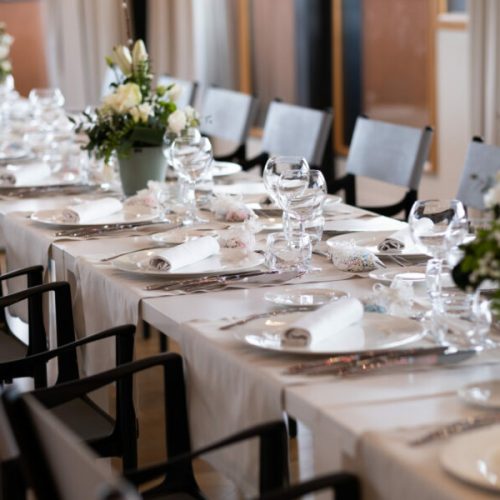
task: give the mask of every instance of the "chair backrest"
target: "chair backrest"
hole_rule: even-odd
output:
[[[71,431],[33,398],[28,395],[21,395],[13,386],[2,394],[2,400],[21,453],[21,464],[38,500],[136,500],[140,498],[134,489],[127,483],[117,476],[108,467],[103,467],[91,450],[81,443]]]
[[[168,87],[173,84],[178,85],[182,90],[182,91],[176,102],[178,108],[182,109],[189,105],[192,106],[194,103],[198,84],[195,82],[176,78],[169,75],[159,75],[156,83],[159,87],[160,85]]]
[[[483,144],[481,140],[475,139],[470,144],[467,151],[464,168],[461,177],[457,197],[462,203],[468,207],[483,210],[486,208],[484,204],[484,195],[489,186],[493,185],[496,174],[500,169],[500,147]]]
[[[200,129],[203,134],[233,142],[239,144],[245,143],[250,129],[253,123],[257,109],[257,99],[250,95],[240,92],[214,87],[209,87],[206,91],[203,100]]]
[[[322,162],[326,144],[330,130],[332,118],[331,113],[272,100],[267,113],[263,131],[262,146],[263,151],[272,155],[301,156],[313,165],[320,166]]]
[[[374,120],[358,116],[349,150],[346,166],[346,173],[363,176],[416,190],[418,189],[424,166],[429,153],[433,132],[432,128],[426,127],[422,129]]]
[[[101,99],[112,92],[110,85],[117,81],[117,75],[122,78],[122,73],[118,67],[112,68],[107,66],[102,83],[101,90]]]

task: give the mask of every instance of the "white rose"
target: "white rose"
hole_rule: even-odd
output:
[[[14,38],[9,34],[4,34],[1,38],[0,43],[3,45],[9,46],[13,44]]]
[[[0,66],[4,72],[11,72],[12,68],[10,61],[6,60],[2,61],[0,61]]]
[[[123,113],[128,111],[141,103],[142,96],[138,85],[134,83],[130,83],[121,85],[116,88],[115,92],[105,97],[103,101],[103,109],[109,108],[118,113]]]
[[[153,112],[152,106],[148,103],[144,103],[140,105],[129,110],[131,115],[132,115],[134,122],[142,122],[146,123],[149,117]]]
[[[175,83],[168,89],[168,90],[166,94],[171,101],[172,101],[176,102],[182,93],[182,89],[183,90],[181,86]]]
[[[484,196],[484,202],[486,207],[488,208],[492,208],[496,205],[500,205],[500,183],[498,183],[488,190]]]
[[[113,59],[114,63],[118,66],[125,76],[131,75],[132,71],[132,57],[130,51],[127,47],[123,46],[115,46],[113,49]]]
[[[8,57],[10,51],[9,46],[5,45],[0,45],[0,60]]]
[[[169,116],[168,121],[168,129],[172,132],[178,135],[186,126],[187,121],[185,113],[181,110],[176,110]]]

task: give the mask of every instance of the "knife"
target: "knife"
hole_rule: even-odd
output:
[[[474,348],[466,350],[448,350],[440,354],[434,353],[418,355],[412,355],[402,354],[398,356],[392,357],[386,355],[369,358],[365,358],[342,364],[329,366],[322,366],[305,372],[306,375],[330,375],[345,376],[369,373],[393,367],[427,367],[443,365],[462,362],[474,356],[477,352]]]
[[[91,226],[78,229],[69,229],[56,232],[56,237],[78,237],[93,236],[102,234],[106,234],[111,232],[129,229],[133,229],[141,227],[169,223],[163,220],[162,221],[154,222],[150,220],[150,221],[111,224],[107,224],[102,226]],[[169,225],[168,229],[174,229],[182,226],[182,223],[178,223]]]

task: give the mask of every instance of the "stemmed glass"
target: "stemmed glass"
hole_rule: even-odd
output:
[[[325,178],[321,172],[317,170],[310,170],[307,172],[298,170],[287,170],[282,173],[277,185],[277,189],[279,205],[284,209],[284,221],[287,216],[289,222],[294,218],[298,223],[298,233],[297,235],[290,225],[289,230],[285,233],[291,244],[295,244],[300,241],[311,246],[311,240],[306,231],[306,224],[313,216],[319,212],[326,197],[327,190]]]
[[[211,167],[213,158],[212,146],[208,138],[194,134],[195,135],[180,136],[173,141],[170,147],[170,160],[173,167],[177,173],[180,180],[185,182],[185,199],[187,206],[187,210],[185,215],[184,224],[192,224],[198,222],[208,222],[207,220],[199,217],[196,212],[196,200],[195,191],[196,181]]]
[[[56,88],[33,88],[29,94],[29,102],[33,105],[35,118],[44,124],[47,129],[52,129],[57,120],[60,116],[60,112],[65,103],[65,99],[60,89]]]
[[[442,341],[443,332],[439,324],[439,318],[441,310],[441,303],[442,277],[443,263],[452,245],[456,245],[460,243],[459,239],[463,237],[463,229],[466,218],[465,208],[459,200],[427,200],[415,202],[411,210],[408,220],[412,237],[415,243],[431,256],[426,266],[426,283],[432,307],[430,316],[431,324],[431,332],[437,340]]]
[[[270,198],[274,203],[279,205],[278,192],[278,184],[281,174],[286,171],[297,171],[305,173],[309,172],[310,169],[308,163],[305,158],[294,156],[272,156],[266,163],[263,173],[263,181],[267,192]]]

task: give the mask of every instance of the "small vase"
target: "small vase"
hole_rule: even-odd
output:
[[[134,148],[128,157],[119,159],[119,169],[123,192],[127,196],[131,196],[140,190],[146,188],[149,180],[158,181],[163,181],[165,177],[167,165],[161,147],[146,147],[142,148]]]

